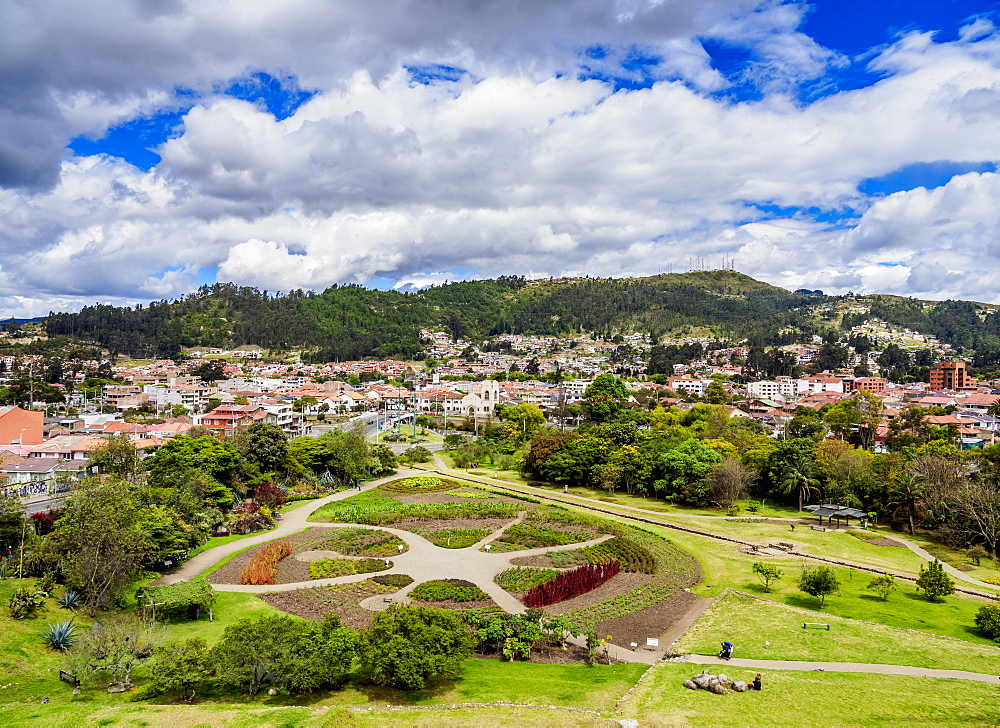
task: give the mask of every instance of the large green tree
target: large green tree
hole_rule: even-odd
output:
[[[596,377],[586,389],[584,393],[583,405],[590,419],[599,422],[604,422],[612,419],[623,409],[627,406],[629,394],[622,381],[611,374],[605,373]]]
[[[460,672],[461,663],[473,652],[475,641],[465,624],[452,612],[424,607],[414,607],[395,604],[384,611],[377,613],[370,627],[361,632],[359,638],[359,655],[362,665],[369,670],[374,682],[412,690],[423,688],[429,678],[438,675],[455,676]]]
[[[268,473],[278,471],[285,462],[288,455],[288,439],[285,433],[277,424],[260,422],[252,424],[245,429],[238,432],[230,439],[232,443],[248,462],[257,465],[262,473]]]
[[[151,482],[156,485],[173,486],[189,472],[197,470],[208,475],[227,486],[237,483],[244,460],[241,454],[232,444],[220,441],[210,436],[193,437],[180,436],[170,440],[158,449],[156,453],[145,461]]]

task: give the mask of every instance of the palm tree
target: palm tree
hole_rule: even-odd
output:
[[[788,494],[798,489],[798,510],[802,511],[804,495],[810,492],[820,493],[819,485],[820,483],[815,463],[809,456],[801,455],[786,466],[782,474],[780,484],[783,494]]]
[[[889,493],[888,506],[896,511],[903,510],[907,513],[910,532],[913,536],[915,531],[914,522],[918,502],[925,499],[927,491],[927,482],[922,474],[914,472],[902,474],[891,487]]]

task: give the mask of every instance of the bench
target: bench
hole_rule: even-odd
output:
[[[814,530],[826,532],[827,530],[825,527],[813,525],[812,524],[811,529]]]
[[[828,632],[830,629],[830,625],[826,623],[818,623],[804,622],[803,625],[804,630],[808,625],[827,627],[826,628]]]

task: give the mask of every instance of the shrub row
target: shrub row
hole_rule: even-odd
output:
[[[425,601],[452,601],[465,602],[489,599],[489,596],[478,587],[470,582],[459,579],[449,579],[445,580],[435,580],[424,582],[413,589],[408,595],[414,599]]]
[[[524,595],[524,604],[529,607],[542,607],[567,600],[593,590],[619,573],[621,565],[619,561],[610,561],[605,563],[585,565],[571,571],[561,573],[555,578],[532,588]]]
[[[619,561],[623,571],[650,574],[655,573],[657,565],[656,559],[650,551],[637,543],[623,537],[616,537],[596,546],[581,548],[580,552],[592,563],[603,563],[615,560]]]
[[[241,574],[241,584],[258,585],[273,584],[278,563],[292,553],[292,544],[286,541],[277,541],[269,544],[260,552],[252,558]]]

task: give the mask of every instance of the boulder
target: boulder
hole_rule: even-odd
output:
[[[695,676],[691,679],[699,688],[708,689],[709,681],[712,679],[711,676],[703,673]]]
[[[688,689],[693,690],[697,690],[698,686],[692,679],[688,679],[683,682],[683,686]]]
[[[716,680],[710,687],[710,689],[714,694],[724,695],[728,693],[726,686],[722,683]]]
[[[746,691],[747,687],[746,682],[738,680],[732,683],[731,686],[732,689],[737,692],[742,692]]]
[[[721,684],[718,677],[713,676],[708,683],[708,689],[714,691],[717,686]]]
[[[730,681],[728,677],[724,674],[720,673],[717,678],[722,682],[728,684]]]

